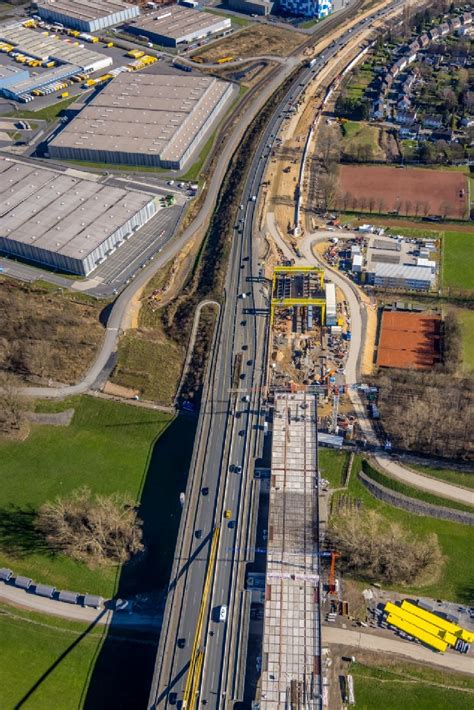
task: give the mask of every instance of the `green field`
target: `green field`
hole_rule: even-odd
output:
[[[467,566],[472,554],[472,549],[474,545],[474,528],[466,525],[412,514],[388,505],[374,498],[358,479],[357,474],[361,467],[361,460],[356,456],[354,463],[347,493],[351,497],[360,501],[363,507],[370,509],[375,509],[389,521],[397,521],[406,529],[407,533],[412,532],[415,536],[433,533],[437,535],[442,552],[445,559],[445,563],[437,578],[422,586],[409,586],[399,585],[394,587],[401,592],[412,592],[423,595],[466,603],[471,603],[472,591]],[[336,492],[332,498],[336,499],[340,494]]]
[[[463,341],[463,366],[466,371],[474,371],[474,310],[462,309],[456,312],[461,326]]]
[[[76,413],[69,427],[34,426],[28,438],[23,442],[1,441],[0,446],[0,468],[2,484],[0,488],[0,565],[9,567],[19,574],[29,575],[35,580],[82,592],[100,593],[104,596],[111,596],[117,587],[119,568],[113,567],[92,570],[65,557],[51,555],[34,529],[34,512],[42,503],[59,495],[66,495],[79,486],[88,485],[94,493],[109,494],[116,491],[129,494],[134,500],[138,500],[152,467],[151,462],[157,451],[153,446],[155,441],[170,423],[171,415],[85,396],[67,400],[60,404],[44,403],[41,408],[52,410],[73,407]],[[163,500],[158,501],[155,516],[166,532],[169,513],[160,521],[159,508],[173,510],[179,501],[166,500],[173,485],[182,485],[183,468],[182,450],[176,458],[177,481],[163,480]],[[163,453],[163,460],[154,462],[153,476],[169,476],[172,469],[171,452]],[[180,423],[173,424],[168,431],[181,427]],[[181,431],[184,447],[186,437]]]
[[[331,488],[337,488],[342,486],[342,481],[348,461],[349,455],[347,452],[340,452],[326,448],[321,448],[318,450],[319,468],[322,477],[329,480]]]
[[[474,233],[460,232],[443,232],[443,286],[457,290],[474,290]]]
[[[344,137],[343,142],[343,149],[344,155],[351,159],[357,160],[380,159],[384,159],[385,155],[378,145],[380,129],[365,122],[347,121],[342,124]]]
[[[369,663],[359,662],[351,663],[349,670],[353,677],[356,707],[365,710],[398,710],[402,707],[408,710],[444,710],[450,706],[459,710],[471,710],[474,704],[474,679],[468,676],[416,664],[396,661],[387,666],[379,659]]]
[[[467,472],[465,473],[460,471],[441,468],[423,466],[421,465],[415,465],[410,463],[409,466],[414,469],[428,476],[430,476],[461,486],[474,489],[474,472],[471,473]]]
[[[27,612],[1,605],[0,613],[0,707],[6,710],[22,707],[26,710],[49,710],[56,708],[63,710],[76,710],[83,707],[146,707],[148,682],[151,675],[156,639],[150,635],[135,639],[122,631],[119,638],[112,639],[109,634],[105,643],[113,652],[107,653],[107,659],[100,653],[103,648],[105,627],[100,626],[89,630],[87,625]],[[94,674],[94,667],[98,659],[103,678],[102,693],[107,687],[107,697],[101,697],[100,686]],[[127,683],[121,681],[121,676],[127,678]],[[126,664],[126,674],[122,670]]]

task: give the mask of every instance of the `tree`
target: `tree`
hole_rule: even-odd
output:
[[[332,548],[338,550],[341,556],[340,567],[347,572],[374,581],[383,581],[390,584],[419,582],[439,568],[442,564],[442,555],[436,535],[429,535],[422,538],[416,538],[413,533],[395,522],[388,520],[374,510],[357,510],[352,509],[339,511],[332,516],[327,535],[328,542]]]
[[[127,562],[131,557],[144,549],[142,542],[142,522],[138,517],[132,500],[123,495],[116,493],[108,496],[100,495],[93,497],[89,488],[85,487],[73,491],[69,498],[58,498],[54,501],[45,503],[39,510],[36,523],[37,528],[44,536],[49,546],[54,552],[64,554],[74,559],[92,565],[119,564]]]
[[[19,381],[13,373],[4,372],[0,372],[0,431],[4,433],[9,433],[19,430],[21,425],[24,421],[25,412],[28,404],[27,400],[18,393],[18,389]]]
[[[337,192],[338,184],[337,175],[333,173],[329,173],[321,175],[319,185],[321,197],[321,208],[326,211],[333,209]]]

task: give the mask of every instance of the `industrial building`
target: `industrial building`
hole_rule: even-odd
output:
[[[332,0],[280,0],[279,7],[292,15],[298,16],[324,18],[332,12]]]
[[[2,91],[16,85],[17,84],[28,79],[29,77],[29,73],[26,69],[22,68],[18,68],[13,66],[0,66],[0,91]]]
[[[123,243],[130,238],[157,212],[156,197],[146,193],[107,186],[99,183],[96,176],[77,177],[77,172],[73,175],[0,157],[0,201],[2,208],[0,219],[0,250],[5,253],[54,268],[82,275],[88,275]]]
[[[369,283],[382,288],[395,289],[422,290],[426,291],[430,289],[434,281],[435,277],[430,267],[401,264],[381,263],[376,265],[373,272],[368,274]]]
[[[153,166],[174,169],[183,169],[233,94],[233,85],[207,76],[159,74],[140,74],[122,73],[115,80],[105,87],[49,145],[50,156],[61,159],[120,164]]]
[[[178,5],[174,5],[141,17],[126,26],[126,30],[130,33],[146,37],[152,42],[159,45],[175,47],[182,45],[188,45],[194,42],[215,35],[224,34],[231,31],[231,22],[229,18],[216,15],[206,12]]]
[[[247,14],[256,15],[261,15],[265,16],[271,13],[274,3],[268,0],[228,0],[226,4],[228,8],[234,11]]]
[[[94,32],[108,27],[126,22],[139,15],[140,11],[137,5],[126,4],[120,0],[43,0],[37,3],[37,14],[43,19],[49,22],[59,23],[65,26],[85,32]]]
[[[0,40],[12,45],[18,52],[45,63],[52,61],[59,65],[43,71],[30,74],[25,68],[19,71],[14,68],[4,67],[0,68],[0,75],[10,69],[12,78],[3,83],[0,77],[0,92],[9,98],[20,100],[30,96],[32,91],[50,86],[79,72],[92,73],[102,70],[111,65],[113,61],[111,57],[70,43],[62,39],[45,36],[23,26],[18,22],[0,27]],[[14,74],[17,70],[16,79]]]

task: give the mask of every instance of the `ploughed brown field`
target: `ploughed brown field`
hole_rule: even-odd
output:
[[[381,331],[377,355],[377,366],[386,367],[417,369],[430,369],[439,359],[439,347],[441,319],[435,316],[413,313],[384,311],[382,317]]]
[[[464,219],[468,218],[468,180],[465,174],[455,171],[384,166],[354,165],[340,165],[336,204],[337,208],[349,211],[355,211],[416,216],[438,216],[443,218]]]

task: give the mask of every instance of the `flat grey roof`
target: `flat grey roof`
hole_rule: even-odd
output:
[[[51,143],[56,148],[81,148],[91,150],[151,155],[155,155],[167,160],[179,160],[191,144],[193,140],[229,87],[228,83],[207,76],[163,74],[148,74],[122,73],[107,85],[88,106],[79,113]]]
[[[129,24],[137,28],[146,32],[150,32],[171,38],[177,40],[188,34],[201,30],[206,30],[209,32],[217,32],[226,27],[230,28],[231,22],[229,18],[177,5],[165,7],[154,13],[140,17]]]
[[[412,266],[411,265],[399,264],[382,263],[380,264],[376,264],[374,271],[376,277],[395,278],[402,279],[434,281],[434,277],[430,267]]]
[[[5,568],[1,568],[0,571],[0,580],[5,581],[9,581],[13,574],[12,570]]]
[[[76,64],[81,67],[91,66],[97,62],[106,67],[113,62],[112,58],[99,53],[77,45],[75,39],[66,40],[58,37],[46,36],[30,28],[25,28],[19,23],[14,23],[0,27],[0,38],[18,48],[18,50],[30,56],[44,60],[50,58],[57,59],[67,64]]]
[[[37,3],[39,9],[49,10],[75,18],[81,19],[86,21],[108,16],[126,10],[133,9],[133,5],[123,3],[121,0],[52,0],[49,2],[44,0],[41,2]]]
[[[17,75],[20,73],[29,73],[24,67],[18,67],[6,65],[0,65],[0,78],[5,78]]]
[[[82,260],[100,244],[155,198],[149,194],[103,185],[93,178],[87,178],[87,174],[82,178],[65,173],[0,157],[0,236],[76,259]]]

